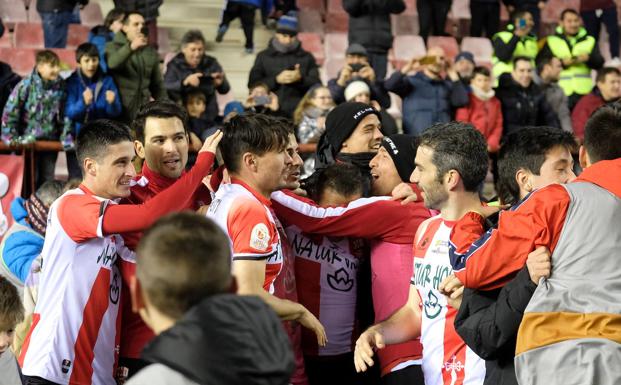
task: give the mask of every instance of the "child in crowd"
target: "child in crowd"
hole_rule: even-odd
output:
[[[294,123],[296,127],[296,136],[300,144],[313,143],[317,143],[320,137],[325,130],[325,120],[327,115],[334,106],[334,102],[328,88],[320,84],[310,89],[299,103],[294,113]]]
[[[360,80],[356,80],[348,84],[344,92],[346,102],[358,102],[370,105],[376,109],[380,113],[382,125],[382,129],[381,130],[384,135],[392,135],[398,133],[398,127],[394,118],[384,109],[380,105],[376,100],[371,100],[371,92],[370,88],[366,82]]]
[[[66,88],[67,100],[65,107],[65,116],[71,120],[71,130],[65,141],[69,179],[81,179],[81,167],[78,162],[71,138],[76,138],[82,126],[90,120],[105,118],[114,118],[120,115],[122,108],[118,90],[112,78],[104,73],[101,69],[98,49],[93,43],[83,43],[76,49],[76,59],[78,67],[67,80]]]
[[[255,296],[239,296],[234,294],[237,287],[235,279],[231,274],[231,251],[228,238],[214,221],[196,213],[186,212],[173,214],[161,219],[145,233],[137,249],[136,275],[130,285],[133,307],[157,336],[143,351],[143,358],[153,363],[128,380],[127,385],[149,384],[154,382],[175,385],[220,384],[276,385],[288,384],[294,365],[290,344],[279,319],[267,304]]]
[[[492,87],[492,81],[490,72],[486,67],[477,66],[473,72],[473,77],[470,84],[472,91],[469,95],[469,105],[458,109],[456,113],[456,120],[469,123],[475,126],[484,136],[488,144],[488,152],[495,153],[499,150],[499,145],[503,130],[503,119],[500,101],[495,97],[495,93]]]
[[[113,39],[115,33],[119,32],[122,28],[125,11],[119,8],[114,8],[107,14],[103,25],[96,26],[89,32],[88,41],[96,46],[99,53],[100,62],[100,66],[103,71],[107,73],[107,64],[105,58],[105,45]]]
[[[281,116],[280,109],[279,100],[276,94],[270,91],[269,87],[267,84],[259,82],[253,85],[249,88],[249,95],[246,101],[243,103],[245,110],[257,113],[261,113],[274,116]]]
[[[16,359],[11,349],[15,331],[15,326],[22,321],[24,314],[24,310],[17,289],[7,279],[0,275],[0,382],[4,385],[21,385],[22,382],[20,370]]]
[[[63,139],[60,135],[69,131],[70,121],[64,117],[64,106],[66,95],[64,81],[59,77],[60,67],[60,60],[55,52],[48,50],[43,50],[36,53],[36,63],[32,73],[18,83],[11,93],[3,111],[2,117],[1,140],[8,145],[31,144],[38,140],[46,140],[57,141]],[[55,166],[58,153],[54,151],[38,151],[34,166],[36,173],[36,188],[40,186],[46,181],[54,179]]]
[[[188,157],[188,161],[186,165],[186,169],[190,169],[195,164],[196,158],[196,153],[201,147],[203,141],[214,133],[218,128],[215,122],[209,120],[205,114],[206,108],[206,98],[203,92],[199,90],[194,90],[185,95],[184,100],[184,104],[188,114],[189,136],[190,144]]]

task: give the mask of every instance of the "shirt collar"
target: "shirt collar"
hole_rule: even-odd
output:
[[[147,178],[151,190],[157,193],[167,188],[173,184],[177,179],[173,178],[169,178],[162,175],[150,169],[146,161],[143,164],[141,175]]]
[[[240,185],[241,186],[247,190],[258,200],[263,204],[269,207],[271,207],[271,200],[266,198],[254,189],[240,179],[233,177],[231,177],[231,183]]]

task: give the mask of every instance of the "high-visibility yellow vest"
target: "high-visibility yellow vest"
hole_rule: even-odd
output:
[[[595,46],[596,41],[593,37],[588,35],[585,29],[581,28],[577,35],[572,37],[568,37],[564,36],[561,27],[557,27],[555,35],[552,35],[547,38],[547,43],[553,55],[561,60],[585,54],[590,55]],[[593,85],[591,74],[591,69],[584,63],[580,63],[571,65],[563,70],[560,75],[559,85],[568,96],[575,93],[583,95],[591,92]]]
[[[513,60],[515,57],[524,56],[532,59],[534,64],[534,60],[538,53],[537,38],[533,35],[529,34],[519,39],[512,56],[511,60],[507,62],[502,61],[494,54],[492,59],[493,67],[493,73],[496,80],[504,73],[510,73],[513,69]],[[499,32],[494,35],[493,39],[499,38],[507,45],[514,35],[513,31],[515,26],[511,25],[508,25],[506,30]]]

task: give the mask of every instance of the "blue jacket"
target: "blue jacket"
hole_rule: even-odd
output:
[[[81,74],[81,72],[78,68],[66,81],[67,101],[66,100],[65,115],[72,121],[72,134],[74,139],[87,118],[90,120],[104,118],[114,118],[120,115],[122,107],[118,90],[113,80],[110,76],[104,74],[100,71],[95,75],[93,79],[89,79]],[[94,79],[99,79],[101,82],[101,86],[95,100],[88,106],[84,103],[83,93],[88,86],[95,96],[96,93],[97,83]],[[116,96],[114,102],[110,105],[106,100],[106,91],[110,91],[114,92]]]
[[[105,57],[105,49],[106,43],[112,41],[114,37],[114,33],[106,28],[104,25],[100,25],[93,28],[89,33],[88,37],[88,41],[96,46],[99,52],[100,63],[99,63],[102,70],[107,73],[108,69]]]
[[[44,237],[34,231],[20,231],[10,232],[7,237],[3,242],[3,249],[0,251],[1,261],[10,271],[14,275],[23,283],[26,279],[29,273],[32,262],[40,253],[43,247],[44,241]],[[24,206],[25,199],[18,197],[11,204],[10,210],[14,220],[21,225],[28,228],[32,228],[26,220],[27,216],[27,212]]]
[[[261,9],[262,16],[266,16],[270,14],[272,9],[274,5],[272,0],[229,0],[227,1],[238,3],[242,3],[257,7],[257,8]]]
[[[467,88],[461,81],[435,80],[428,77],[423,72],[419,72],[412,76],[407,76],[396,70],[392,76],[385,80],[385,89],[395,93],[403,98],[403,129],[406,134],[419,135],[427,128],[436,122],[449,122],[452,118],[452,109],[467,105],[469,101]]]

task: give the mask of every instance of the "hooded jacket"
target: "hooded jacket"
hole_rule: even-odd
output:
[[[144,384],[154,385],[161,384],[275,385],[288,385],[294,366],[293,358],[289,341],[280,321],[274,312],[259,297],[222,294],[207,298],[190,310],[171,328],[158,335],[143,351],[143,358],[155,364],[144,369],[129,381],[127,385]]]
[[[582,141],[584,137],[585,128],[587,121],[593,112],[600,107],[608,103],[602,96],[598,88],[595,86],[592,92],[580,98],[580,99],[574,108],[571,114],[571,118],[575,136]],[[608,102],[613,102],[617,100],[612,100]]]
[[[349,30],[348,37],[350,45],[356,43],[360,44],[366,48],[370,53],[386,54],[392,46],[393,38],[391,26],[391,14],[398,14],[403,12],[406,8],[404,0],[343,0],[343,7],[349,15]]]
[[[289,117],[292,117],[295,109],[302,98],[311,86],[321,82],[319,75],[318,68],[314,58],[310,53],[304,50],[298,42],[295,48],[290,52],[284,53],[277,51],[274,47],[272,39],[266,49],[260,52],[257,56],[249,75],[248,87],[260,82],[266,84],[278,97],[281,111]],[[284,70],[293,69],[296,64],[300,64],[301,80],[297,82],[289,84],[278,84],[275,77]]]

